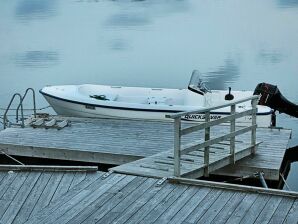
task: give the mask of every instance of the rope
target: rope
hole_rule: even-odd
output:
[[[2,151],[1,149],[0,151],[1,153],[5,155],[9,158],[23,166],[25,166],[25,164],[16,159]]]
[[[284,177],[282,173],[280,173],[280,175],[282,179],[289,191],[291,191],[291,190]]]
[[[37,110],[40,110],[38,111],[42,110],[52,107],[49,105],[44,107],[35,109]],[[34,109],[23,109],[23,111],[33,111]],[[15,111],[18,109],[10,109],[7,111]],[[0,110],[6,111],[6,108],[0,108]]]

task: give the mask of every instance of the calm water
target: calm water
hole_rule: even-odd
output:
[[[205,1],[195,0],[165,0],[135,1],[129,0],[109,1],[99,0],[95,1],[55,0],[1,0],[0,8],[0,107],[5,107],[13,93],[22,92],[29,86],[37,90],[47,85],[93,83],[119,85],[179,88],[186,88],[192,69],[197,69],[204,73],[204,78],[212,89],[226,89],[230,86],[234,89],[253,90],[258,83],[263,81],[278,85],[283,94],[291,101],[298,103],[298,92],[297,88],[298,78],[298,0],[252,0],[248,1],[230,0]],[[293,129],[292,145],[298,145],[298,120],[281,114],[278,118],[278,125]],[[298,191],[298,162],[293,165],[287,181],[292,189]],[[44,99],[38,94],[38,108],[48,105]]]

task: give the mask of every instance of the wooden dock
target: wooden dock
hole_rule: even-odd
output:
[[[0,150],[6,154],[19,156],[45,158],[117,165],[128,164],[114,169],[119,172],[128,173],[133,173],[127,170],[130,165],[127,163],[142,159],[143,167],[137,162],[131,164],[136,164],[142,170],[155,166],[150,172],[156,173],[159,167],[167,169],[166,176],[173,176],[167,171],[171,171],[171,156],[169,151],[173,149],[173,123],[169,122],[144,121],[134,120],[98,119],[67,118],[63,118],[71,121],[71,126],[63,128],[63,130],[27,127],[23,128],[10,128],[0,131]],[[258,146],[256,154],[238,161],[235,165],[213,171],[213,173],[220,175],[240,177],[258,172],[264,172],[265,178],[271,180],[279,180],[279,176],[282,162],[287,146],[291,134],[291,130],[279,129],[257,128],[257,141],[262,143]],[[199,139],[203,139],[204,132],[196,132],[186,136],[182,140],[182,144],[186,144],[191,141]],[[228,126],[217,126],[212,128],[212,130],[215,136],[225,132]],[[236,145],[249,141],[248,136],[244,135],[237,138]],[[218,148],[225,149],[225,142],[218,144]],[[162,164],[157,161],[163,161],[170,164]],[[166,160],[158,156],[167,156]],[[197,159],[192,159],[188,165],[193,161],[197,161]],[[210,149],[211,152],[217,148]],[[184,127],[190,124],[183,124]]]
[[[263,172],[265,179],[272,180],[279,180],[280,176],[280,170],[282,161],[289,139],[291,131],[275,129],[259,128],[257,131],[257,138],[259,142],[258,148],[255,155],[248,156],[239,161],[234,164],[228,165],[220,169],[216,169],[216,162],[214,169],[211,173],[214,174],[226,176],[240,177],[250,175],[259,172]],[[131,174],[155,177],[168,177],[173,175],[173,150],[169,150],[145,158],[128,163],[112,168],[115,171],[126,174]],[[196,178],[203,176],[204,168],[202,153],[198,153],[182,157],[181,164],[182,172],[182,176],[189,178]],[[229,151],[229,142],[223,142],[216,145],[211,150],[211,161],[216,160],[221,162],[225,159],[227,165],[229,162],[229,158],[225,156]],[[238,138],[236,145],[236,160],[240,159],[244,156],[249,154],[249,149],[243,150],[243,143],[249,139],[249,135],[243,135]],[[219,154],[222,156],[217,156],[216,152],[220,151],[226,151],[226,154]],[[222,132],[228,127],[218,127],[220,132]]]
[[[76,172],[73,168],[68,171],[56,171],[46,168],[49,171],[42,171],[40,167],[36,172],[32,167],[30,171],[18,171],[14,172],[0,171],[0,223],[31,223],[60,223],[158,223],[270,223],[298,223],[298,193],[228,184],[184,179],[170,179],[162,181],[159,179],[121,174],[96,172],[89,169],[89,173],[81,168]]]

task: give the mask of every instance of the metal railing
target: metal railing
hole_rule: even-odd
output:
[[[10,111],[10,108],[12,104],[16,97],[19,97],[19,103],[16,110],[16,125],[20,125],[23,129],[24,127],[24,115],[23,102],[27,95],[30,89],[32,91],[33,99],[33,105],[34,117],[36,117],[36,105],[35,96],[35,92],[32,88],[28,88],[27,90],[26,88],[25,94],[22,96],[21,94],[17,93],[14,94],[11,99],[4,113],[3,118],[3,128],[6,129],[7,125],[9,122],[7,113]],[[21,110],[21,120],[20,118],[21,124],[17,123],[19,122],[19,110]]]
[[[226,140],[230,140],[230,163],[235,163],[235,137],[245,133],[251,131],[251,141],[252,153],[255,153],[256,147],[256,128],[257,126],[256,121],[257,103],[260,96],[253,96],[234,101],[229,103],[203,109],[196,110],[176,113],[174,114],[167,114],[166,117],[174,119],[174,176],[179,177],[181,176],[181,156],[200,149],[204,149],[204,176],[209,176],[209,166],[210,160],[209,156],[210,150],[209,150],[211,145],[219,143]],[[204,142],[190,145],[185,147],[181,149],[181,137],[183,136],[199,130],[204,130]],[[181,126],[181,117],[189,114],[205,114],[205,122],[189,127],[182,129]],[[210,127],[224,123],[226,122],[230,122],[230,133],[211,139],[210,136]],[[210,115],[211,111],[225,107],[230,107],[230,115],[214,120],[210,121]],[[236,120],[245,116],[252,116],[251,125],[238,130],[236,130]],[[242,112],[236,113],[236,105],[247,101],[251,101],[252,109],[246,110]]]
[[[21,101],[16,110],[16,120],[18,123],[19,117],[19,111],[20,107],[22,107],[23,102],[28,92],[31,90],[32,94],[33,106],[34,117],[36,118],[36,107],[35,92],[33,88],[27,88],[24,95],[23,96]]]

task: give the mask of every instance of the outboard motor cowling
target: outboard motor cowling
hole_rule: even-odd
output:
[[[258,104],[261,105],[267,106],[282,113],[285,113],[291,116],[297,117],[298,119],[298,105],[295,104],[291,102],[284,97],[276,86],[266,83],[259,83],[255,89],[254,94],[255,95],[260,95],[260,99]]]
[[[229,101],[234,99],[234,97],[231,93],[231,87],[229,87],[229,91],[228,94],[225,95],[225,100]]]

